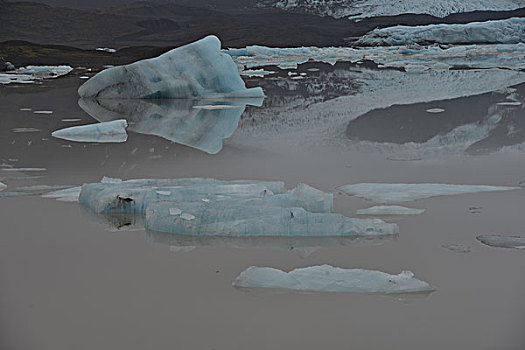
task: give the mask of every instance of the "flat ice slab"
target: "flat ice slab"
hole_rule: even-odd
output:
[[[481,235],[477,237],[479,241],[486,245],[503,248],[508,248],[525,249],[525,237],[519,236],[514,236],[492,235]]]
[[[464,185],[442,184],[433,183],[413,184],[399,184],[377,183],[359,183],[361,184],[346,185],[337,188],[347,194],[380,203],[389,203],[406,202],[438,196],[483,192],[496,191],[501,191],[518,189],[520,187],[491,186],[475,185]]]
[[[375,206],[365,209],[361,209],[356,212],[359,215],[379,215],[377,216],[386,215],[384,216],[391,215],[415,215],[422,214],[426,210],[422,209],[409,208],[401,206]]]
[[[41,196],[44,198],[53,198],[59,201],[72,202],[77,202],[80,194],[81,188],[82,187],[78,186],[76,187],[67,188],[65,189],[46,193]]]
[[[431,285],[414,277],[413,273],[409,271],[404,271],[397,275],[393,275],[379,271],[359,269],[344,269],[326,265],[294,269],[288,273],[274,268],[264,267],[249,267],[238,276],[232,284],[236,287],[286,289],[302,291],[331,292],[381,293],[386,294],[420,292],[429,292],[435,290]]]
[[[104,70],[90,79],[79,88],[78,92],[81,97],[88,98],[143,98],[147,99],[172,98],[232,98],[265,97],[261,88],[253,88],[247,89],[239,74],[237,66],[230,56],[221,51],[221,43],[216,36],[208,36],[193,43],[174,49],[155,58],[143,60],[128,65],[114,67]]]
[[[77,142],[89,142],[112,143],[119,143],[127,141],[127,134],[126,132],[127,122],[124,118],[120,120],[91,124],[66,128],[55,131],[52,134],[53,137]]]
[[[21,83],[34,83],[38,80],[56,78],[67,74],[73,70],[73,68],[69,66],[26,66],[18,69],[12,72],[0,73],[0,84]]]
[[[471,248],[468,246],[461,244],[443,244],[442,247],[451,251],[453,251],[459,253],[467,253],[471,252]]]

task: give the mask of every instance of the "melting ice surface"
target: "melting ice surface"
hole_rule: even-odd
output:
[[[254,181],[245,180],[223,181],[211,179],[190,178],[186,179],[157,180],[151,179],[124,181],[120,183],[96,183],[82,185],[79,201],[96,213],[145,213],[145,227],[151,230],[170,233],[200,236],[228,236],[232,237],[247,236],[369,236],[392,235],[399,233],[396,224],[389,224],[377,219],[350,219],[333,212],[333,195],[321,191],[304,184],[299,184],[295,189],[286,192],[282,182]]]
[[[382,46],[397,45],[424,44],[434,43],[445,44],[515,44],[522,43],[525,39],[525,18],[511,18],[511,19],[482,22],[474,22],[466,24],[442,24],[419,26],[398,26],[376,29],[361,37],[355,44],[362,45]]]
[[[80,195],[81,188],[82,187],[78,186],[77,187],[73,187],[61,190],[46,193],[41,196],[44,198],[53,198],[59,201],[72,202],[77,202]]]
[[[21,83],[33,83],[37,80],[47,79],[54,78],[68,74],[73,68],[69,66],[26,66],[18,69],[12,72],[4,73],[0,73],[0,84]]]
[[[407,202],[430,197],[481,192],[498,191],[513,190],[520,187],[491,186],[477,185],[459,185],[431,183],[415,184],[399,184],[377,183],[359,183],[361,184],[346,185],[337,188],[350,195],[352,195],[379,203],[386,203]]]
[[[80,96],[86,98],[122,98],[126,99],[141,98],[231,98],[264,97],[262,88],[255,88],[247,89],[239,74],[237,67],[231,57],[221,51],[221,44],[218,38],[213,35],[184,46],[174,49],[155,58],[143,60],[128,65],[109,68],[97,74],[81,86],[78,91]]]
[[[422,214],[426,210],[422,209],[409,208],[401,206],[375,206],[365,209],[361,209],[356,212],[359,215],[375,215],[379,216],[383,215],[387,216],[388,215],[415,215]]]
[[[146,100],[142,99],[130,100],[106,99],[80,99],[79,104],[81,108],[97,120],[103,122],[120,119],[126,119],[129,125],[128,130],[139,133],[159,136],[171,141],[191,147],[212,154],[218,153],[223,148],[223,139],[230,137],[237,128],[241,116],[247,104],[259,106],[263,99],[210,100],[203,101],[184,99],[164,99]],[[210,105],[218,108],[209,108]]]
[[[128,124],[123,118],[119,120],[111,121],[79,126],[71,127],[54,131],[52,134],[53,137],[71,141],[82,142],[118,143],[125,142],[127,138],[126,128]]]
[[[379,271],[359,269],[344,269],[327,265],[322,265],[296,269],[289,272],[267,267],[249,267],[238,276],[233,283],[235,287],[286,289],[302,291],[330,292],[380,293],[384,294],[421,292],[430,292],[435,290],[431,285],[414,277],[413,273],[409,271],[404,271],[397,275],[393,275]]]
[[[481,235],[476,238],[484,244],[495,247],[508,248],[525,249],[525,237],[519,236],[514,236],[492,235]]]

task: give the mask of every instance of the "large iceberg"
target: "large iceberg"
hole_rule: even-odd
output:
[[[521,236],[514,236],[492,235],[481,235],[476,237],[479,241],[486,245],[495,247],[508,248],[525,249],[525,237]]]
[[[241,116],[247,104],[260,106],[263,99],[245,99],[210,101],[182,99],[144,100],[145,99],[129,100],[107,99],[80,99],[78,103],[81,108],[97,120],[102,122],[125,118],[129,124],[128,130],[139,133],[159,136],[171,141],[191,147],[212,154],[218,153],[223,148],[223,140],[231,136],[237,128]]]
[[[239,74],[237,66],[229,56],[221,51],[221,43],[216,36],[207,36],[199,41],[174,49],[155,58],[143,60],[128,65],[114,67],[104,70],[90,79],[79,88],[78,92],[81,97],[88,98],[120,98],[126,99],[143,98],[147,99],[170,98],[232,98],[263,97],[264,93],[261,88],[253,88],[247,89]]]
[[[79,202],[97,213],[111,214],[116,213],[145,213],[145,227],[151,230],[183,235],[239,237],[244,236],[314,236],[318,237],[335,236],[371,236],[394,235],[399,232],[396,224],[389,224],[377,219],[352,219],[333,213],[333,195],[316,189],[301,183],[291,191],[285,192],[284,183],[275,181],[260,181],[240,180],[226,181],[197,178],[186,179],[150,179],[84,184],[81,189]]]
[[[347,194],[370,200],[379,203],[386,203],[407,202],[427,198],[439,196],[482,192],[497,191],[502,191],[518,189],[520,187],[491,186],[477,185],[460,185],[432,183],[412,184],[367,183],[359,183],[361,184],[346,185],[337,188]]]
[[[430,292],[436,289],[429,284],[414,277],[413,273],[409,271],[403,271],[397,275],[392,275],[381,271],[360,269],[347,269],[339,268],[328,265],[321,265],[295,269],[289,272],[267,267],[249,267],[238,276],[233,283],[234,287],[286,289],[302,291],[329,292],[381,293],[386,294],[423,292]]]
[[[71,141],[82,142],[120,143],[127,140],[126,126],[128,125],[125,119],[122,119],[113,121],[91,124],[66,128],[55,131],[52,134],[53,137]]]
[[[476,22],[465,24],[440,24],[420,26],[398,26],[376,29],[363,36],[357,40],[356,44],[361,45],[370,45],[374,46],[391,45],[432,44],[517,44],[525,41],[525,18],[511,18],[511,19],[482,22]]]

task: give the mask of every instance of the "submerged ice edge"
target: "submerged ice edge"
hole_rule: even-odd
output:
[[[436,289],[428,283],[418,279],[409,271],[403,271],[397,275],[393,275],[376,270],[354,269],[344,269],[326,265],[321,265],[295,269],[289,272],[267,267],[250,267],[242,272],[233,282],[233,286],[241,288],[260,288],[283,289],[317,292],[339,292],[372,293],[390,294],[428,292],[432,292]]]

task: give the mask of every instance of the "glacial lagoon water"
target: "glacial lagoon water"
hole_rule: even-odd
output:
[[[85,72],[21,87],[10,85],[0,89],[0,160],[0,181],[8,186],[1,193],[17,192],[35,194],[0,198],[1,233],[0,238],[0,340],[11,349],[109,348],[273,349],[279,346],[307,349],[335,348],[344,343],[353,348],[408,348],[521,349],[524,343],[525,303],[524,255],[522,250],[493,248],[477,241],[477,235],[523,235],[524,190],[478,193],[422,199],[410,203],[410,207],[425,209],[425,213],[384,219],[399,225],[400,235],[379,238],[253,237],[196,237],[143,230],[142,216],[126,214],[97,215],[76,203],[40,197],[46,186],[72,186],[99,181],[105,176],[124,179],[197,177],[283,181],[289,190],[302,182],[334,194],[334,212],[355,218],[357,210],[371,207],[374,203],[336,191],[339,186],[355,183],[439,183],[514,187],[525,180],[524,73],[491,71],[436,73],[406,76],[397,71],[383,72],[346,63],[331,65],[308,63],[289,71],[267,66],[270,76],[246,78],[248,86],[262,86],[267,96],[262,103],[173,101],[109,106],[111,117],[78,101],[77,89]],[[378,270],[394,275],[408,269],[437,290],[425,295],[377,295],[345,293],[278,292],[237,289],[231,285],[237,276],[251,265],[286,270],[325,264],[350,269]],[[50,137],[53,131],[67,127],[127,118],[128,141],[116,144],[68,141]],[[386,74],[411,90],[406,94],[372,83]],[[470,246],[471,252],[460,254],[443,247],[450,244]],[[240,108],[205,109],[193,107],[219,104],[234,105]],[[169,132],[172,124],[184,129],[183,138]],[[450,96],[436,94],[448,82]],[[15,132],[21,128],[34,128],[38,131]],[[34,114],[42,109],[54,113]]]

